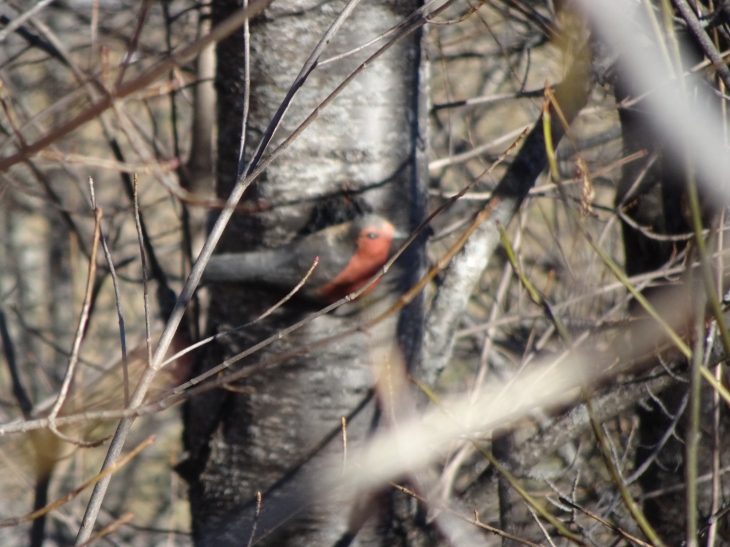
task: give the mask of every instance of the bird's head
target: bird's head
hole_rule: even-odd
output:
[[[357,253],[364,259],[382,260],[382,257],[390,256],[391,252],[395,250],[394,245],[403,242],[408,236],[401,233],[388,221],[376,215],[369,214],[354,220],[350,229],[353,238],[357,243]]]

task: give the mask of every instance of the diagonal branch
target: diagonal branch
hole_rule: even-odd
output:
[[[472,235],[460,254],[456,256],[445,273],[444,280],[427,316],[425,332],[425,356],[420,370],[413,370],[414,376],[431,386],[450,360],[458,323],[466,308],[469,298],[500,241],[497,223],[507,226],[520,207],[536,179],[547,165],[547,158],[542,117],[535,124],[508,170],[492,194],[492,199],[499,199],[490,218]],[[591,72],[591,58],[585,45],[582,55],[578,55],[574,64],[562,83],[554,91],[567,120],[571,122],[586,103],[593,84]],[[552,125],[552,140],[556,145],[565,133],[562,126],[557,123]]]

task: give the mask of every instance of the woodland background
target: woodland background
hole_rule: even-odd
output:
[[[299,88],[263,159],[289,136],[297,137],[245,193],[217,250],[237,251],[278,246],[300,234],[372,209],[413,233],[429,213],[446,204],[387,276],[371,306],[348,304],[229,368],[246,376],[220,377],[214,391],[189,387],[136,419],[130,410],[117,431],[130,431],[123,446],[110,440],[140,378],[154,379],[145,394],[148,401],[318,311],[295,297],[261,322],[208,344],[153,374],[144,367],[164,357],[153,353],[171,313],[181,321],[169,355],[205,337],[249,322],[281,298],[264,285],[207,287],[185,294],[185,281],[237,178],[243,110],[249,111],[243,160],[258,161],[256,148],[305,61],[346,3],[310,1],[251,5],[250,39],[233,23],[218,47],[200,42],[239,8],[234,1],[112,2],[6,2],[0,9],[0,328],[3,356],[0,360],[0,520],[22,516],[74,490],[97,474],[111,443],[125,454],[152,434],[156,440],[112,476],[97,518],[87,519],[90,488],[33,522],[0,521],[2,545],[68,545],[108,526],[96,544],[133,545],[337,545],[730,544],[727,392],[721,385],[730,338],[723,324],[725,204],[727,200],[727,58],[730,12],[728,1],[593,2],[593,13],[568,0],[490,0],[483,2],[366,2],[356,7]],[[362,325],[390,307],[436,264],[419,297],[366,329]],[[363,62],[365,67],[330,105],[315,108]],[[61,392],[65,399],[55,433],[47,418]],[[392,37],[396,44],[375,62],[365,60]],[[552,89],[571,128],[566,132],[547,90]],[[480,213],[490,212],[464,245],[463,235]],[[319,339],[355,327],[355,334],[320,345]],[[553,142],[546,145],[542,122],[550,112]],[[296,127],[314,111],[320,116],[299,136]],[[340,419],[347,416],[348,445],[343,449]],[[175,297],[192,297],[184,317]],[[616,25],[610,6],[630,17]]]

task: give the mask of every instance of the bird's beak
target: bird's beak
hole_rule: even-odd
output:
[[[409,238],[411,234],[407,232],[400,230],[396,229],[392,236],[392,245],[400,246]]]

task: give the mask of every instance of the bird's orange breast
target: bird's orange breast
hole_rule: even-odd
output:
[[[386,230],[377,230],[378,237],[372,240],[367,236],[372,231],[364,230],[358,239],[358,249],[343,270],[330,282],[323,286],[317,291],[320,296],[330,302],[334,302],[361,288],[388,260],[392,238],[392,233]],[[377,281],[369,288],[367,292],[376,287]]]

